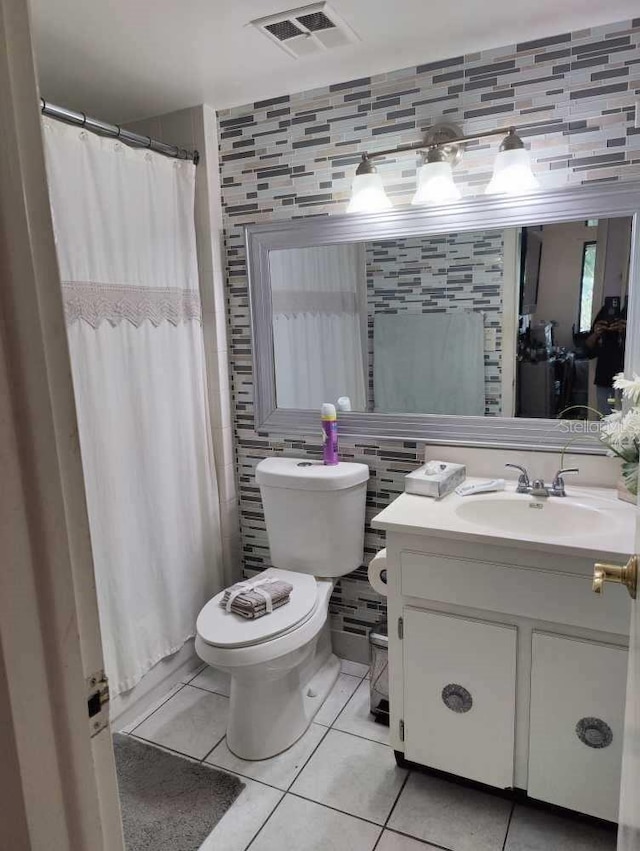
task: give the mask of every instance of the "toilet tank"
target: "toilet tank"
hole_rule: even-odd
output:
[[[263,504],[272,563],[275,567],[308,573],[318,577],[339,577],[352,571],[362,564],[363,556],[366,492],[369,469],[365,464],[345,462],[330,466],[297,458],[272,457],[260,461],[256,469],[256,480],[259,485]]]

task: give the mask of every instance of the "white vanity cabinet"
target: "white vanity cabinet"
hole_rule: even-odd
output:
[[[619,794],[627,662],[627,651],[622,647],[534,631],[532,646],[531,697],[530,713],[528,791],[531,797],[611,820],[616,820]]]
[[[403,614],[404,724],[404,747],[407,758],[425,765],[499,787],[510,787],[513,781],[514,734],[515,726],[516,628],[407,607]]]
[[[609,586],[601,597],[592,592],[593,563],[601,554],[562,546],[556,547],[464,533],[451,534],[428,527],[422,530],[412,514],[401,509],[412,499],[427,513],[431,502],[425,498],[404,494],[374,519],[374,525],[387,531],[387,568],[391,736],[398,758],[496,787],[522,789],[532,798],[612,821],[617,821],[630,604],[626,588]],[[604,554],[614,561],[616,552]]]

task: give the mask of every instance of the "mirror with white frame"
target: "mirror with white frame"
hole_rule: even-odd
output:
[[[248,228],[253,339],[256,358],[256,410],[258,427],[273,431],[309,432],[322,402],[333,402],[341,412],[342,429],[359,436],[385,436],[461,443],[521,446],[564,445],[570,430],[574,450],[601,451],[586,427],[581,435],[578,422],[595,421],[611,410],[613,376],[623,369],[633,325],[627,330],[637,250],[634,225],[636,207],[640,207],[640,188],[629,186],[626,192],[608,186],[599,193],[585,187],[545,196],[549,203],[494,200],[453,205],[453,210],[397,212],[356,217],[332,217]]]

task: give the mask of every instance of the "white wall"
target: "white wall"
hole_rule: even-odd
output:
[[[607,237],[604,274],[604,297],[611,296],[621,296],[624,303],[624,297],[628,290],[629,258],[631,235],[631,218],[623,217],[608,220]]]
[[[624,297],[628,287],[629,254],[631,227],[631,219],[623,217],[600,221],[597,227],[587,227],[585,221],[560,223],[544,227],[542,233],[542,249],[537,308],[535,320],[554,320],[559,323],[555,330],[556,345],[573,347],[572,325],[579,323],[578,305],[580,294],[583,247],[586,241],[597,241],[596,284],[594,288],[594,317],[598,311],[605,297],[614,295]]]
[[[585,221],[554,224],[543,228],[542,237],[542,248],[537,307],[535,317],[536,325],[539,320],[555,320],[558,324],[554,331],[555,344],[559,346],[573,347],[572,326],[578,323],[583,249],[585,241],[596,241],[598,231],[597,227],[586,227]]]

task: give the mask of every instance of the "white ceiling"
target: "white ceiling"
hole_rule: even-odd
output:
[[[305,59],[295,60],[247,23],[256,18],[306,4],[304,0],[31,0],[35,47],[42,95],[53,103],[79,109],[102,119],[120,122],[155,115],[204,102],[222,108],[480,50],[633,17],[638,14],[638,0],[443,0],[330,0],[332,6],[358,34],[362,41]]]

